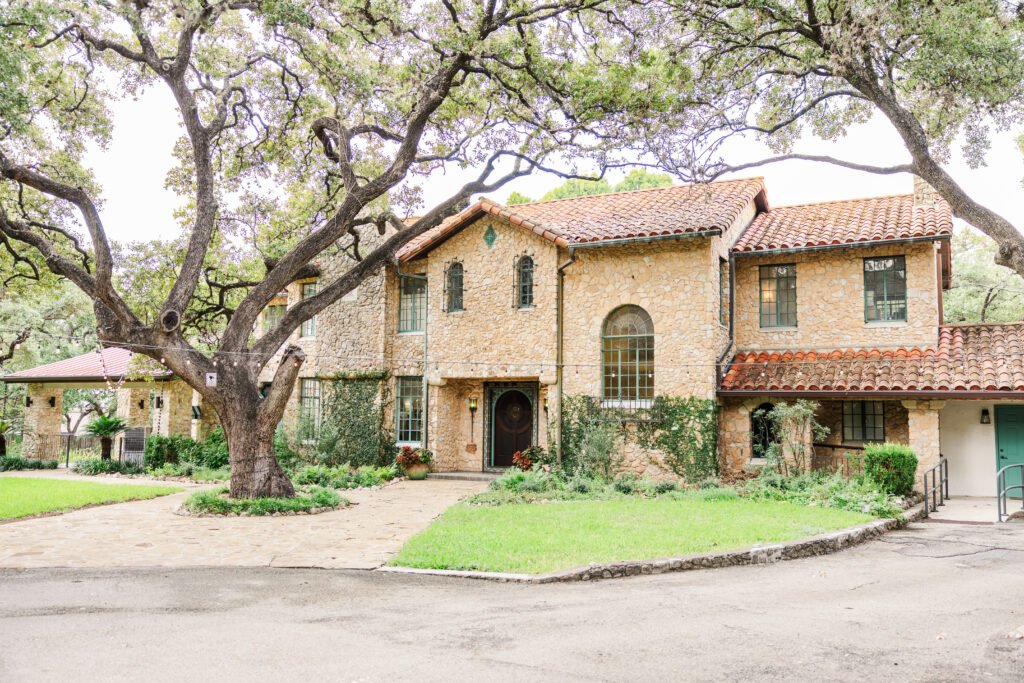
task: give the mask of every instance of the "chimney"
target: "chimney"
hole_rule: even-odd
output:
[[[937,206],[938,202],[938,195],[928,182],[915,174],[913,178],[914,207],[918,208],[933,208]]]

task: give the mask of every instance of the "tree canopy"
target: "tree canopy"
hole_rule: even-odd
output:
[[[672,179],[670,175],[652,173],[642,169],[633,169],[623,180],[613,186],[604,178],[595,180],[585,179],[569,179],[562,184],[554,188],[541,197],[540,201],[544,201],[608,193],[665,187],[672,185]],[[513,192],[509,195],[508,204],[512,205],[533,202],[530,198],[517,192]]]

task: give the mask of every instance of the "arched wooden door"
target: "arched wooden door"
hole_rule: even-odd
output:
[[[499,396],[494,403],[492,467],[508,467],[513,464],[512,459],[513,454],[532,445],[533,431],[533,413],[530,401],[526,394],[516,389],[510,389]]]

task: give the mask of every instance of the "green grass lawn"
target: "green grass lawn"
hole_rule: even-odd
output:
[[[18,518],[51,511],[67,511],[93,504],[152,498],[182,491],[177,487],[126,484],[108,484],[40,478],[14,477],[0,477],[0,519]]]
[[[449,509],[432,525],[406,543],[390,564],[411,567],[534,573],[565,569],[593,562],[648,559],[741,548],[758,544],[797,539],[870,521],[870,515],[780,502],[759,502],[739,500],[711,501],[680,499],[643,499],[522,505],[478,506],[459,504]]]

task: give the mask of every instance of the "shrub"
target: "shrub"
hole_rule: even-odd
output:
[[[401,450],[396,459],[396,463],[404,469],[417,464],[429,464],[432,460],[432,451],[424,448],[415,449],[406,445]]]
[[[868,513],[880,517],[899,517],[902,513],[902,508],[894,496],[879,489],[876,483],[869,477],[846,480],[839,474],[829,474],[818,472],[789,477],[767,470],[758,477],[747,481],[739,490],[741,496],[755,500],[786,501],[804,505],[828,507],[850,511]]]
[[[338,489],[344,489],[377,486],[392,480],[398,476],[398,465],[379,467],[365,466],[358,468],[352,468],[346,465],[335,467],[328,467],[320,465],[314,465],[302,468],[294,476],[295,483],[301,485],[313,484]]]
[[[655,494],[660,495],[673,491],[678,490],[678,483],[674,480],[660,480],[654,484],[654,490]]]
[[[308,512],[314,509],[349,504],[338,493],[329,489],[315,487],[308,492],[301,492],[293,498],[230,499],[221,496],[229,490],[225,487],[217,490],[197,492],[188,497],[183,505],[184,509],[195,514],[217,514],[221,515],[234,514],[252,516],[263,516],[277,513],[300,512]]]
[[[865,455],[864,464],[865,474],[875,481],[883,491],[899,496],[906,496],[912,492],[918,464],[918,459],[912,450],[905,445],[887,442],[880,444],[866,444],[864,451]]]
[[[653,413],[658,416],[657,422],[641,424],[637,431],[638,442],[646,449],[656,449],[664,453],[664,461],[675,474],[690,482],[716,475],[718,462],[717,445],[718,423],[718,407],[714,400],[694,397],[679,397],[661,396],[656,399]]]
[[[0,471],[26,470],[55,469],[58,467],[58,460],[48,460],[28,459],[15,456],[5,456],[0,458]]]
[[[613,488],[617,491],[624,494],[629,495],[636,493],[640,487],[640,482],[634,473],[626,473],[614,480],[613,484]]]
[[[588,426],[582,434],[579,448],[578,471],[590,476],[598,476],[607,481],[612,479],[613,473],[621,462],[621,458],[616,449],[617,433],[614,426],[607,423],[595,422]]]
[[[509,469],[491,483],[490,488],[494,490],[502,490],[520,493],[529,491],[534,492],[544,491],[553,488],[561,488],[559,479],[546,471],[538,469],[527,471],[515,469]]]
[[[714,476],[705,478],[698,483],[698,487],[701,489],[711,489],[720,488],[721,486],[720,480]]]
[[[133,463],[124,463],[114,460],[92,459],[86,460],[79,460],[72,465],[72,470],[76,473],[88,476],[93,476],[103,474],[144,474],[143,468]]]
[[[201,443],[193,462],[211,469],[218,469],[227,467],[229,462],[228,449],[222,427],[218,426],[212,429],[210,434],[206,440]]]
[[[810,472],[813,464],[813,442],[823,440],[830,430],[820,424],[814,419],[818,404],[812,401],[799,399],[791,403],[781,402],[765,413],[758,411],[754,415],[766,417],[772,424],[777,440],[769,446],[764,456],[773,468],[790,475],[800,475]]]
[[[550,459],[543,448],[538,446],[530,446],[520,451],[515,452],[512,459],[515,466],[522,470],[528,470],[532,469],[534,465],[545,464],[550,464]]]

